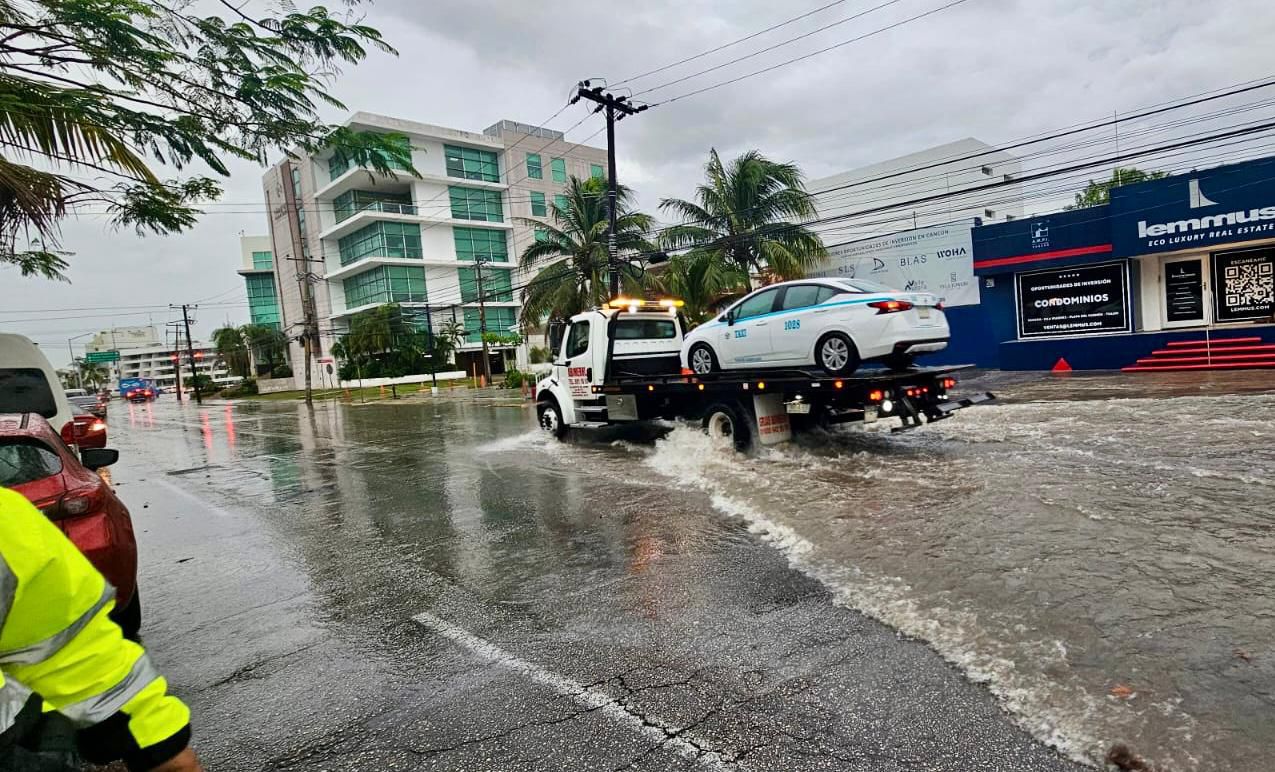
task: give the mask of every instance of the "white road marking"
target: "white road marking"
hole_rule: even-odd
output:
[[[727,770],[737,768],[726,763],[715,752],[708,752],[680,737],[670,737],[663,728],[674,731],[672,723],[646,713],[645,720],[631,712],[613,698],[580,682],[547,670],[518,657],[489,642],[426,611],[413,617],[415,621],[473,654],[499,666],[515,672],[572,700],[587,710],[595,711],[632,730],[647,737],[654,743],[711,770]]]

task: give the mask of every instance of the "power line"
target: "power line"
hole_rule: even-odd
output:
[[[885,0],[887,1],[845,18],[748,54],[661,84],[636,92],[635,96],[649,93],[707,74],[761,55],[827,30],[855,20],[874,12],[896,4],[902,0]],[[855,41],[851,40],[837,45],[845,45]]]
[[[962,4],[969,0],[952,0],[952,2],[931,10],[920,13],[889,25],[801,56],[796,57],[731,79],[672,97],[651,105],[656,106],[666,105],[759,75],[820,55],[829,51],[849,45],[922,19]]]
[[[755,38],[843,3],[847,0],[834,0],[834,1],[759,31],[677,61],[624,79],[608,86],[615,88],[620,86],[710,55]]]

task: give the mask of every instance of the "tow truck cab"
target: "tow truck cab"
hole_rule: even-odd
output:
[[[601,392],[604,384],[622,376],[634,377],[674,374],[680,371],[680,349],[686,328],[675,301],[646,302],[617,299],[606,307],[575,314],[567,323],[555,323],[550,326],[550,348],[553,353],[551,373],[537,383],[536,392],[542,427],[560,436],[570,425],[592,425],[606,413],[606,401]]]

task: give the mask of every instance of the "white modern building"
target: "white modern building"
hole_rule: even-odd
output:
[[[541,266],[526,270],[518,263],[521,252],[537,238],[537,228],[514,218],[549,219],[571,176],[584,178],[605,176],[605,150],[566,142],[560,132],[504,120],[478,133],[360,112],[345,122],[349,128],[405,135],[419,178],[408,174],[386,175],[351,166],[327,153],[292,157],[278,163],[263,177],[280,326],[292,340],[290,357],[298,384],[304,382],[304,354],[299,342],[309,301],[321,335],[315,359],[324,356],[355,315],[392,301],[415,313],[421,327],[435,330],[452,320],[463,325],[467,334],[457,362],[467,369],[481,349],[480,294],[484,300],[487,332],[506,333],[518,330],[519,290]]]
[[[813,228],[829,246],[897,232],[977,219],[985,224],[1015,220],[1023,215],[1023,186],[1015,180],[1021,175],[1021,160],[976,139],[967,138],[808,182],[807,189],[814,195],[820,222]]]
[[[179,357],[184,388],[189,390],[188,381],[190,374],[190,351],[184,346],[176,348],[161,344],[159,345],[121,349],[118,365],[119,379],[139,378],[150,380],[166,392],[172,391],[177,386],[177,366]],[[237,383],[239,379],[232,376],[222,364],[218,363],[215,351],[210,345],[199,342],[192,342],[196,373],[210,376],[217,385],[222,386]],[[114,385],[118,387],[118,379]]]
[[[281,319],[278,299],[279,295],[270,236],[240,236],[241,254],[241,266],[237,272],[244,278],[251,323],[263,325],[281,329]]]

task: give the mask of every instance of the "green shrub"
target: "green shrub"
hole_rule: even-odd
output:
[[[529,351],[529,359],[531,364],[542,364],[550,361],[550,350],[546,347],[532,346]]]
[[[274,368],[270,375],[271,378],[289,378],[293,377],[293,370],[287,365],[281,365],[278,367]]]
[[[505,378],[501,386],[507,389],[516,389],[521,388],[523,384],[531,382],[531,376],[515,368],[509,368],[505,374]]]

